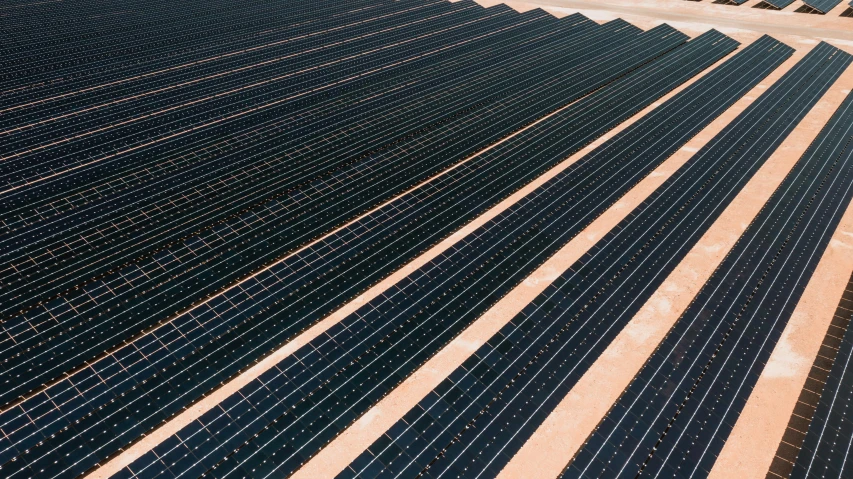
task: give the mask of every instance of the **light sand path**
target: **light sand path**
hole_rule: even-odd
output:
[[[522,309],[660,185],[697,149],[705,142],[699,141],[684,149],[686,155],[677,154],[661,165],[613,206],[541,266],[443,349],[306,464],[292,478],[307,479],[333,477],[344,468],[404,415]],[[596,141],[570,157],[524,189],[528,192],[548,180],[598,146],[712,70],[708,69]],[[500,206],[501,210],[522,197],[515,196]]]
[[[829,118],[843,97],[841,88],[833,87],[758,172],[625,328],[610,345],[502,472],[501,478],[555,478],[579,449],[689,304],[790,169],[796,162]],[[804,48],[747,96],[754,98],[777,79],[809,50]],[[728,110],[717,123],[727,124],[746,106],[744,102]],[[769,445],[771,459],[779,440]],[[845,84],[852,74],[849,70],[840,84]],[[788,415],[782,418],[783,428],[787,425]],[[713,134],[710,127],[702,135]]]

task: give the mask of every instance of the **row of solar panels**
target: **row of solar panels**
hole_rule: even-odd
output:
[[[163,60],[168,42],[148,42],[144,35],[97,47],[120,54],[85,57],[67,69],[80,74],[49,78],[64,56],[45,54],[45,67],[12,83],[2,135],[12,139],[4,152],[4,222],[3,357],[0,468],[7,477],[75,477],[110,457],[548,169],[733,51],[738,43],[714,31],[691,40],[665,25],[644,33],[620,20],[599,26],[577,14],[558,21],[538,10],[519,15],[505,7],[402,1],[323,4],[324,17],[290,6],[295,19],[278,46],[268,46],[263,12],[247,21],[232,52],[150,19],[142,24],[180,37],[187,45]],[[403,281],[347,318],[123,471],[126,476],[287,476],[366,411],[665,159],[791,55],[792,49],[765,36]],[[348,468],[348,474],[453,473],[466,476],[500,469],[798,122],[850,62],[850,56],[822,43],[686,165],[661,189]],[[673,362],[668,357],[696,337],[689,310],[671,334],[673,346],[662,347],[642,374],[651,387],[633,385],[610,414],[618,428],[593,436],[569,468],[603,475],[680,467],[654,451],[666,446],[677,459],[696,453],[685,439],[660,442],[660,430],[678,427],[712,445],[692,463],[708,469],[729,430],[706,432],[697,422],[675,423],[686,403],[678,394],[730,395],[745,402],[747,392],[695,374],[695,365],[720,369],[748,386],[757,371],[706,359],[733,334],[774,336],[785,326],[784,303],[776,320],[753,321],[694,312],[707,328],[727,325],[720,340]],[[758,225],[736,246],[774,254],[770,265],[731,262],[732,271],[768,271],[772,292],[801,290],[811,271],[841,214],[806,208],[819,196],[844,211],[846,192],[811,186],[817,178],[834,179],[844,152],[820,151],[807,161],[794,194],[778,200],[792,220],[773,224],[777,244]],[[813,221],[830,233],[803,238],[816,256],[793,257],[782,267],[775,258],[803,251],[785,246]],[[149,51],[150,66],[126,76],[120,52]],[[750,309],[760,304],[733,293],[709,300]],[[558,109],[557,113],[482,154],[470,155]],[[721,269],[713,279],[729,286],[733,274],[747,291],[753,279]],[[675,369],[683,389],[655,386],[658,377],[672,378],[662,365]],[[42,51],[67,48],[66,39],[44,39]],[[689,403],[699,414],[720,415],[711,405]],[[660,414],[657,422],[638,422],[645,408]],[[731,354],[770,354],[751,344]],[[90,39],[106,34],[95,21]]]
[[[842,0],[803,0],[804,5],[814,11],[825,14],[841,3]],[[761,0],[761,4],[770,7],[781,10],[792,4],[795,0]],[[736,5],[741,5],[746,3],[750,0],[727,0],[728,3]]]
[[[824,477],[845,477],[850,474],[849,456],[853,443],[853,428],[847,414],[853,384],[850,373],[850,358],[853,353],[853,333],[849,327],[853,314],[853,277],[844,292],[801,393],[790,419],[789,424],[770,469],[768,475],[797,478]],[[853,122],[853,96],[848,96],[827,124],[825,134],[820,137],[824,144],[814,143],[806,155],[817,156],[820,148],[839,151],[833,164],[824,166],[834,170],[846,184],[841,187],[849,189],[849,164],[851,154],[851,134]]]
[[[803,0],[804,5],[820,13],[825,14],[841,3],[842,0]],[[783,9],[791,4],[795,0],[763,0],[763,3],[778,9]]]

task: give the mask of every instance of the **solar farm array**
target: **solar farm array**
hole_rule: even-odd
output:
[[[577,13],[558,19],[539,9],[521,13],[503,5],[485,8],[469,0],[224,1],[90,0],[15,3],[0,4],[0,334],[0,476],[7,478],[75,478],[97,471],[144,439],[158,438],[113,477],[289,477],[364,416],[541,266],[794,55],[794,48],[767,35],[745,44],[712,29],[692,38],[665,24],[644,31],[620,19],[599,24]],[[846,69],[853,57],[825,42],[811,49],[585,254],[564,271],[372,444],[364,444],[338,477],[493,477],[498,475]],[[563,477],[708,476],[853,195],[853,96],[843,102],[582,447],[566,461]],[[794,477],[846,477],[853,426],[845,413],[853,383],[849,309],[841,305],[827,339],[830,350],[805,422],[791,421],[794,448],[780,449],[773,470]],[[305,341],[299,336],[449,238],[451,244]],[[179,428],[174,422],[206,398],[249,373],[256,376]],[[469,231],[462,228],[496,207],[501,212]],[[553,175],[518,199],[517,192],[549,171]],[[592,143],[619,127],[605,142]]]

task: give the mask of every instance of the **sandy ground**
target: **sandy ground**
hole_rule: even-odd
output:
[[[834,109],[829,98],[837,94],[834,88],[750,183],[592,369],[600,375],[593,380],[588,373],[504,471],[503,477],[555,477],[633,376],[763,203]],[[304,478],[333,477],[444,378],[640,202],[796,61],[792,59],[701,133],[515,289],[461,335],[302,468],[295,476]],[[853,18],[839,17],[847,2],[826,16],[793,13],[800,3],[777,12],[754,8],[756,0],[739,7],[674,0],[649,0],[639,7],[631,0],[588,1],[578,0],[548,0],[544,2],[506,2],[521,11],[539,7],[561,17],[578,11],[601,23],[619,17],[646,29],[665,22],[693,36],[714,27],[746,44],[766,32],[798,49],[798,58],[822,38],[853,53]],[[94,478],[109,477],[337,322],[428,261],[645,113],[641,113],[586,149],[572,157],[346,305],[238,377],[141,440],[90,475]],[[765,402],[754,406],[752,397],[731,439],[742,437],[756,450],[745,455],[726,447],[720,460],[765,473],[779,440],[753,441],[758,432],[778,429],[780,438],[812,361],[808,358],[801,373],[797,372],[782,386],[762,377],[755,392],[768,388],[788,412],[769,419],[752,410],[767,407],[768,395],[761,396]],[[825,259],[843,256],[843,240],[835,240],[814,278],[849,277],[853,264]],[[824,312],[820,301],[803,299],[790,326],[816,317],[828,324],[844,285]],[[805,356],[822,341],[826,325],[783,337],[797,342],[793,347]],[[806,294],[826,297],[827,287],[810,285]],[[853,214],[848,211],[843,228],[853,229]],[[846,72],[844,87],[851,88],[851,72]],[[483,5],[499,3],[490,0]]]

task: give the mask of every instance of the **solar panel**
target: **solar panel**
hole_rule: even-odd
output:
[[[809,7],[820,12],[824,14],[828,12],[841,3],[841,0],[803,0],[803,3]]]
[[[764,0],[763,3],[774,7],[778,9],[782,9],[793,3],[794,0]]]
[[[851,353],[853,346],[850,327],[846,329],[839,346],[839,350],[828,376],[827,381],[808,428],[798,455],[792,468],[788,467],[789,477],[797,479],[811,477],[845,477],[850,474],[849,457],[851,446],[850,420],[846,414],[850,404],[851,378]]]

